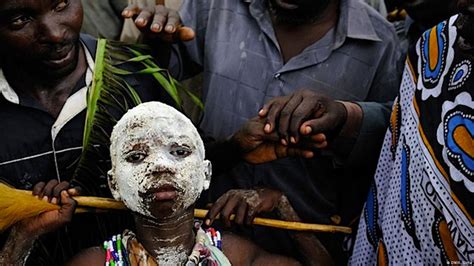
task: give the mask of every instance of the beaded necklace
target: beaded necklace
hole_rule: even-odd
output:
[[[213,228],[209,228],[204,230],[201,226],[201,222],[195,222],[195,226],[196,238],[194,247],[185,264],[187,266],[207,265],[211,266],[223,264],[226,264],[227,260],[222,252],[222,240],[221,233]],[[106,253],[106,259],[105,266],[132,266],[129,260],[126,244],[123,241],[122,234],[118,234],[113,236],[110,240],[104,241],[103,248]],[[146,252],[146,250],[142,249]]]

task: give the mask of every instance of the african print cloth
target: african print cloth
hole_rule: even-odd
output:
[[[435,265],[474,262],[474,232],[473,228],[474,196],[474,78],[472,74],[473,50],[467,51],[461,49],[459,45],[460,40],[456,24],[458,17],[455,16],[424,33],[407,59],[399,95],[393,106],[390,127],[385,137],[383,148],[379,160],[374,183],[371,188],[362,215],[350,264],[357,265]]]
[[[149,253],[137,239],[135,234],[131,231],[125,230],[123,234],[115,235],[109,240],[104,242],[104,249],[106,253],[106,266],[157,266],[159,265],[155,258]],[[229,261],[222,251],[222,240],[220,232],[211,228],[204,230],[201,226],[200,222],[195,222],[196,239],[195,244],[191,253],[188,258],[188,261],[184,264],[187,266],[231,266]]]

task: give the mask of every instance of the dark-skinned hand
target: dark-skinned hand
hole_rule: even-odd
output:
[[[157,37],[167,42],[188,41],[194,39],[195,33],[191,28],[183,26],[179,15],[177,11],[166,7],[164,5],[144,6],[132,3],[130,4],[123,10],[122,15],[125,18],[132,18],[137,28],[149,38]]]
[[[273,211],[280,201],[282,194],[281,192],[268,188],[261,188],[263,189],[251,190],[230,190],[220,197],[211,208],[208,213],[205,221],[206,225],[210,226],[218,216],[225,226],[229,227],[231,226],[230,215],[235,214],[234,223],[241,225],[251,225],[255,217],[260,213]]]
[[[81,191],[77,188],[70,189],[69,183],[64,181],[59,183],[57,180],[50,180],[48,183],[42,182],[37,183],[33,188],[33,194],[40,199],[60,206],[60,209],[51,211],[45,212],[37,216],[26,219],[20,222],[16,225],[22,232],[31,236],[37,236],[57,230],[71,221],[76,207],[76,203],[71,196],[78,196]]]
[[[231,140],[237,145],[238,145],[243,155],[243,159],[250,163],[255,164],[266,163],[278,159],[286,157],[296,157],[311,158],[315,155],[312,150],[314,148],[313,143],[318,143],[325,142],[325,136],[321,134],[317,135],[313,135],[308,138],[311,141],[304,141],[296,145],[283,145],[279,142],[279,138],[277,132],[272,132],[268,134],[264,132],[265,119],[256,117],[247,121],[233,136]]]
[[[287,145],[290,143],[295,144],[305,137],[317,135],[323,135],[317,140],[325,140],[314,143],[314,148],[323,148],[327,146],[327,142],[326,137],[334,135],[336,130],[342,127],[346,121],[347,115],[346,109],[342,103],[335,101],[324,95],[309,89],[303,89],[297,91],[290,95],[272,98],[260,111],[258,115],[266,120],[264,130],[268,135],[275,131],[280,136],[282,144]]]

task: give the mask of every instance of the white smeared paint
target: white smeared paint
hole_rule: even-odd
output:
[[[156,251],[158,255],[156,259],[158,263],[158,265],[182,265],[187,261],[188,257],[186,250],[181,244],[180,246],[174,247],[162,248],[158,251]]]
[[[189,119],[175,109],[159,102],[150,102],[141,104],[127,112],[114,128],[111,138],[111,152],[112,168],[109,172],[109,183],[114,198],[123,200],[127,207],[133,211],[153,218],[149,210],[149,205],[145,199],[141,197],[140,193],[145,193],[166,184],[170,184],[177,188],[178,194],[173,211],[186,209],[194,203],[204,189],[208,189],[210,178],[210,162],[204,159],[205,153],[203,143],[196,129]],[[132,154],[145,157],[139,162],[130,162],[126,160]],[[177,156],[176,151],[190,151],[187,157]]]

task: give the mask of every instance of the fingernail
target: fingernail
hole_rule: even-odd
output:
[[[209,219],[207,219],[206,221],[205,219],[205,224],[208,226],[210,226],[210,222],[211,223]]]
[[[172,32],[174,29],[174,27],[170,25],[167,25],[165,28],[166,31],[168,32]]]
[[[305,134],[310,134],[312,132],[312,128],[308,126],[305,128]]]
[[[52,204],[57,204],[57,198],[55,197],[53,197],[51,201]]]
[[[285,146],[288,144],[286,140],[287,139],[281,139],[281,143]]]
[[[41,199],[44,201],[47,201],[48,203],[48,198],[49,197],[45,196]]]
[[[144,24],[145,20],[142,18],[138,18],[136,21],[136,23],[143,24]]]
[[[161,29],[161,25],[157,24],[153,24],[151,28],[152,31],[159,32]]]
[[[266,124],[264,128],[264,131],[268,133],[269,132],[271,131],[271,125],[270,124]]]
[[[259,112],[259,115],[263,116],[262,115],[264,114],[264,110],[262,108]]]
[[[293,137],[290,138],[291,143],[296,144],[296,139]]]

